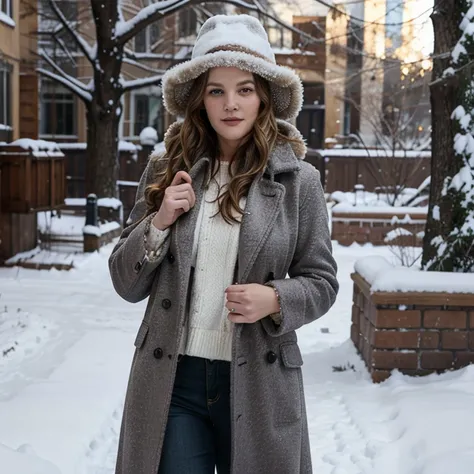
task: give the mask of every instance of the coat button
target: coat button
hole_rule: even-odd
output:
[[[270,350],[267,354],[267,361],[271,364],[275,363],[277,359],[277,356],[275,352],[271,351]]]
[[[142,266],[142,263],[141,262],[137,262],[135,265],[134,270],[136,273],[140,273],[139,272]]]
[[[154,357],[157,359],[161,359],[163,356],[163,350],[160,348],[156,348],[153,353]]]
[[[162,302],[162,307],[165,309],[169,309],[171,306],[171,301],[168,299],[164,299]]]
[[[169,262],[169,263],[173,264],[175,260],[175,258],[173,254],[171,253],[169,253],[167,257]]]

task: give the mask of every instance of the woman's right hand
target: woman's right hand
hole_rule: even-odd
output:
[[[169,227],[184,213],[189,211],[195,204],[195,194],[191,185],[192,180],[188,173],[184,171],[179,171],[174,177],[172,183],[166,188],[161,206],[154,218],[152,222],[155,227],[161,230],[164,230]]]

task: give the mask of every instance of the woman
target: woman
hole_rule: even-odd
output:
[[[303,160],[306,148],[298,131],[284,120],[295,118],[302,105],[302,85],[293,71],[277,66],[264,29],[257,19],[246,15],[218,16],[210,18],[202,27],[194,47],[192,59],[169,70],[163,78],[164,103],[169,113],[185,118],[167,130],[164,154],[151,157],[140,183],[130,225],[125,229],[111,256],[110,269],[116,291],[129,302],[137,302],[149,296],[147,310],[137,335],[123,418],[116,474],[213,474],[216,466],[218,474],[308,474],[312,473],[301,369],[302,361],[295,330],[325,314],[337,295],[336,265],[332,256],[325,201],[318,172]]]

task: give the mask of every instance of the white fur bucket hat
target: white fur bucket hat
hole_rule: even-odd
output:
[[[276,64],[276,60],[263,25],[255,18],[248,15],[217,15],[208,19],[201,27],[193,49],[192,59],[173,67],[166,72],[162,80],[163,99],[166,109],[173,115],[183,117],[194,80],[209,69],[216,67],[235,67],[258,75],[269,81],[276,117],[285,120],[295,118],[301,109],[303,100],[303,89],[301,81],[295,72],[288,68]]]

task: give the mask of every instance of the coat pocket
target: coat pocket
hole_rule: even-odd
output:
[[[301,353],[298,344],[295,342],[288,342],[280,344],[280,350],[284,366],[288,368],[298,368],[303,365],[303,361]]]
[[[281,378],[278,385],[278,391],[274,395],[276,396],[275,403],[275,426],[297,423],[301,419],[302,413],[302,401],[304,394],[302,381],[301,368],[303,361],[299,347],[296,342],[285,342],[280,345],[281,364],[280,366]]]
[[[144,321],[142,321],[142,322],[136,336],[134,344],[137,349],[140,349],[143,345],[145,341],[149,328],[148,324]]]

